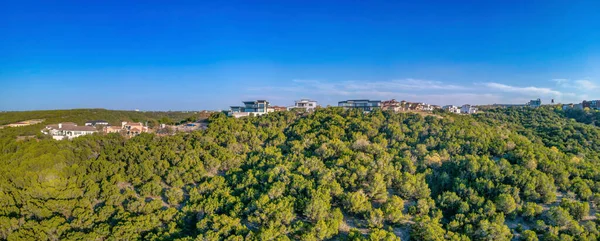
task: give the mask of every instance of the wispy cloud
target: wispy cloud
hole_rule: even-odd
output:
[[[578,80],[574,82],[576,83],[576,84],[579,89],[587,91],[599,89],[600,87],[595,83],[589,80]]]
[[[556,85],[561,88],[570,89],[575,89],[586,92],[595,90],[600,89],[600,85],[588,79],[582,79],[571,81],[573,80],[567,79],[553,79],[552,81],[556,82]]]
[[[532,86],[526,87],[520,87],[503,84],[491,82],[483,84],[486,86],[486,87],[500,91],[514,93],[530,95],[542,95],[549,96],[547,95],[558,96],[562,96],[563,94],[562,92],[548,88],[542,87],[536,87]]]
[[[570,91],[566,88],[559,88],[558,84],[571,86],[575,84],[589,88],[599,88],[593,82],[579,81],[571,81],[567,79],[554,79],[558,87],[554,88],[535,86],[515,86],[493,82],[481,83],[473,83],[465,85],[459,85],[438,81],[407,78],[398,80],[380,81],[330,81],[303,79],[296,79],[278,86],[252,87],[247,90],[262,94],[276,94],[283,103],[285,98],[290,102],[295,98],[315,98],[323,104],[336,104],[339,100],[356,98],[387,99],[402,99],[410,101],[424,102],[443,105],[448,104],[466,104],[525,103],[532,98],[541,98],[549,102],[551,98],[557,101],[575,101],[580,98],[580,91]]]

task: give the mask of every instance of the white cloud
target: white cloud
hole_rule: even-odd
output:
[[[595,90],[599,88],[600,88],[598,85],[593,82],[589,80],[578,80],[574,82],[576,83],[578,88],[585,91]]]
[[[458,85],[446,83],[440,81],[409,79],[382,81],[329,81],[297,79],[279,86],[255,87],[247,89],[257,94],[272,94],[280,97],[272,99],[285,103],[300,98],[314,98],[324,105],[336,105],[338,100],[363,98],[384,100],[394,99],[428,103],[441,105],[452,104],[456,105],[469,104],[497,104],[525,103],[533,98],[541,98],[548,104],[552,98],[557,102],[566,103],[576,101],[580,96],[579,91],[569,92],[557,87],[556,89],[532,86],[521,87],[492,82],[482,83],[475,83],[468,85]],[[575,82],[567,79],[555,79],[556,84],[573,86]],[[580,86],[597,87],[592,83],[578,81]]]
[[[526,87],[519,87],[502,84],[498,83],[491,82],[489,83],[485,83],[484,85],[490,88],[498,90],[505,92],[515,93],[534,96],[532,95],[546,95],[559,96],[563,95],[563,93],[559,91],[548,88],[542,87],[536,87],[532,86]]]

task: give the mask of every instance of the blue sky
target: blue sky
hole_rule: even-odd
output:
[[[340,100],[362,98],[423,101],[435,104],[459,104],[522,103],[539,96],[546,103],[552,98],[564,103],[600,98],[600,5],[600,1],[414,1],[261,1],[176,1],[169,3],[162,1],[9,1],[0,2],[0,110],[88,108],[170,110],[224,109],[250,99],[267,99],[278,105],[291,105],[297,98],[312,98],[324,105],[335,104]]]

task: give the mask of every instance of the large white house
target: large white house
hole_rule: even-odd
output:
[[[466,114],[473,114],[477,113],[477,108],[468,104],[466,104],[461,107],[461,113]]]
[[[308,99],[302,99],[300,100],[296,100],[294,106],[290,107],[288,107],[288,110],[295,109],[304,109],[307,111],[312,111],[318,106],[316,101]]]
[[[65,138],[70,139],[84,135],[92,134],[97,132],[96,128],[89,126],[78,126],[74,123],[70,122],[62,123],[48,125],[42,131],[42,133],[48,134],[52,136],[56,140],[61,140]]]
[[[457,106],[451,105],[447,105],[442,108],[442,109],[449,112],[459,114],[461,113],[461,108]]]

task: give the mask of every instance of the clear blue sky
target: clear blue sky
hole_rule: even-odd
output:
[[[338,100],[358,98],[388,99],[392,98],[443,104],[520,103],[539,96],[547,103],[552,97],[563,103],[600,98],[600,1],[275,1],[171,1],[176,3],[161,1],[45,1],[8,0],[0,2],[0,110],[88,108],[171,110],[225,109],[244,100],[264,98],[277,105],[291,105],[296,98],[313,98],[324,104],[335,104]]]

